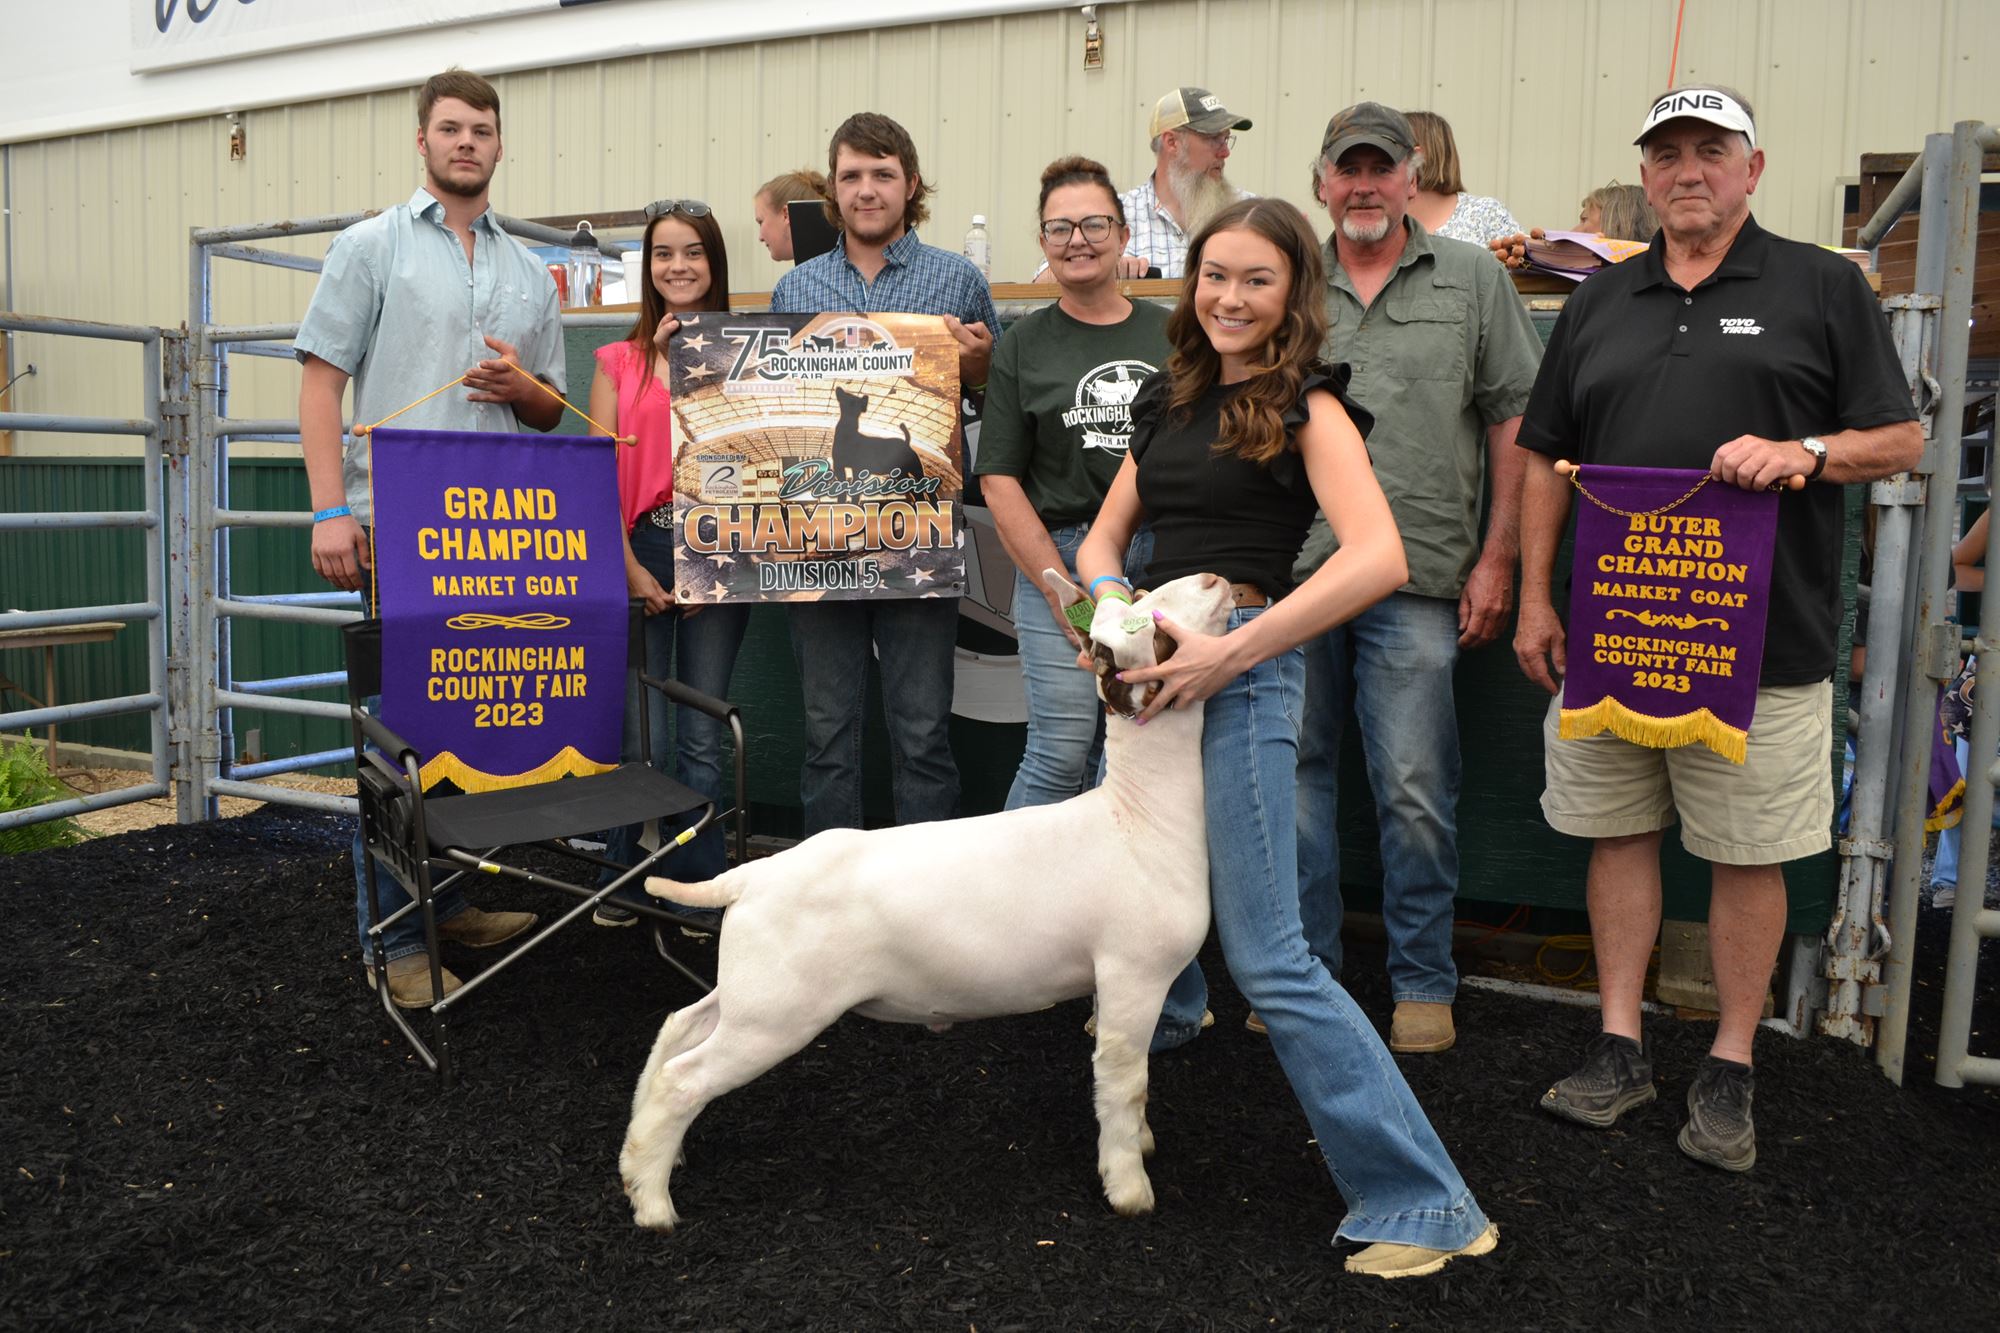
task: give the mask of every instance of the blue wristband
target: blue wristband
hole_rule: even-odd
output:
[[[338,517],[351,516],[351,509],[347,504],[316,511],[311,515],[315,524]]]
[[[1087,591],[1092,598],[1096,598],[1098,585],[1106,581],[1112,581],[1122,586],[1129,592],[1131,588],[1130,582],[1121,575],[1102,575],[1092,580]]]

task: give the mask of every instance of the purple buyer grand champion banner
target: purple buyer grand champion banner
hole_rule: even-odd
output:
[[[383,720],[426,756],[425,787],[447,778],[466,791],[494,790],[613,769],[620,757],[627,655],[628,611],[613,443],[606,438],[383,429],[371,433],[376,579],[383,624]]]
[[[1694,470],[1591,466],[1572,476],[1579,492],[1565,678],[1558,734],[1568,740],[1608,731],[1637,744],[1663,749],[1700,742],[1734,763],[1744,763],[1762,660],[1778,495],[1746,491]]]

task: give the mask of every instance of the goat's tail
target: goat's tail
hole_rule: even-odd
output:
[[[725,908],[737,902],[743,894],[744,879],[733,871],[713,879],[696,883],[685,883],[657,876],[646,878],[645,885],[647,892],[655,897],[690,906]]]

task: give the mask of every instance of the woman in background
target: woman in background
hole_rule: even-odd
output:
[[[1498,199],[1466,193],[1461,174],[1460,161],[1451,127],[1443,117],[1428,111],[1406,112],[1422,156],[1408,212],[1422,224],[1427,233],[1481,245],[1499,237],[1520,233],[1522,227]]]
[[[753,198],[753,211],[758,228],[758,237],[774,261],[787,262],[795,259],[788,206],[794,202],[816,201],[824,203],[827,197],[827,182],[823,174],[808,168],[778,175],[760,187]]]
[[[658,678],[670,677],[713,697],[726,698],[735,660],[748,622],[749,608],[741,604],[678,608],[674,600],[673,460],[666,348],[682,313],[728,310],[728,262],[722,233],[708,205],[696,200],[662,200],[648,206],[643,248],[647,277],[636,322],[625,338],[598,349],[590,397],[590,414],[616,434],[636,437],[636,445],[617,448],[619,494],[629,595],[645,602],[645,672]],[[632,684],[627,693],[624,758],[668,771],[670,711],[673,716],[672,773],[680,783],[720,803],[722,723],[685,705],[670,710],[665,697]],[[675,854],[673,876],[690,883],[712,878],[726,870],[726,851],[719,823]],[[627,866],[640,859],[641,825],[615,829],[607,840],[606,856]],[[629,908],[607,899],[592,917],[601,926],[628,926],[638,918]],[[642,695],[647,709],[652,754],[640,754],[638,718]],[[634,901],[649,902],[637,886],[627,891]]]
[[[1581,201],[1577,230],[1623,240],[1650,242],[1659,229],[1658,219],[1639,185],[1620,185],[1615,181],[1592,192]]]
[[[1009,327],[995,351],[984,408],[975,472],[1004,544],[1017,567],[1013,606],[1029,714],[1026,750],[1005,805],[1009,809],[1060,801],[1096,785],[1104,722],[1092,678],[1072,669],[1078,642],[1042,572],[1052,567],[1075,579],[1074,558],[1125,454],[1131,431],[1130,404],[1141,384],[1167,361],[1167,310],[1155,304],[1130,300],[1118,290],[1118,262],[1129,234],[1116,190],[1101,163],[1068,156],[1053,163],[1042,174],[1037,237],[1063,295]],[[1151,533],[1140,532],[1124,556],[1129,570],[1142,579]]]

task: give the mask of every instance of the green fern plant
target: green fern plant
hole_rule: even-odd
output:
[[[30,744],[0,744],[0,812],[10,812],[69,798],[75,794],[50,771],[43,750]],[[72,819],[59,819],[0,830],[0,854],[13,854],[78,844],[89,835]]]

